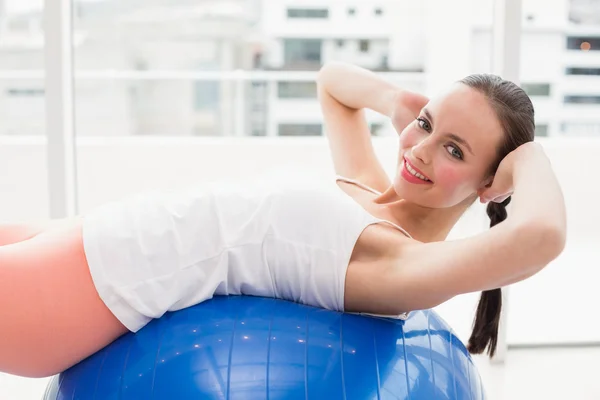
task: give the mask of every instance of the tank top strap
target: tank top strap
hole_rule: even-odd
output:
[[[402,232],[403,234],[412,239],[412,236],[403,228],[395,223],[391,221],[375,217],[366,210],[361,206],[356,204],[363,209],[367,215],[376,222],[379,222],[388,224]],[[362,188],[375,194],[379,195],[382,193],[356,180],[349,178],[344,177],[340,175],[336,175],[336,181],[341,181],[354,184]]]
[[[351,183],[362,188],[375,194],[381,195],[380,194],[382,193],[378,191],[354,179],[344,177],[340,175],[336,175],[336,181],[340,180],[344,182]]]

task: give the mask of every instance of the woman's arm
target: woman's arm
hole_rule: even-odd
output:
[[[496,288],[525,279],[537,273],[560,254],[564,248],[566,240],[566,214],[563,195],[552,169],[550,162],[539,144],[532,142],[521,146],[506,157],[499,167],[491,187],[481,194],[483,201],[495,198],[501,200],[512,193],[512,205],[506,220],[487,231],[474,237],[462,240],[407,246],[405,264],[398,267],[398,274],[402,279],[415,280],[447,299],[459,294]]]
[[[459,294],[486,290],[500,287],[534,275],[559,255],[565,246],[566,234],[566,216],[563,196],[549,161],[540,146],[535,143],[528,143],[509,154],[500,165],[493,184],[483,195],[503,198],[515,188],[508,219],[484,232],[469,238],[451,241],[427,243],[409,241],[402,247],[400,260],[377,279],[377,284],[357,290],[354,296],[360,296],[359,303],[369,304],[369,299],[394,305],[393,313],[433,307]],[[373,282],[375,276],[367,276],[370,272],[366,271],[355,271],[351,281]]]
[[[540,144],[532,141],[521,146],[506,157],[501,164],[490,188],[481,193],[482,201],[502,201],[508,193],[512,195],[511,210],[509,217],[512,221],[528,222],[535,218],[536,222],[546,225],[561,235],[563,243],[566,235],[566,211],[562,192],[555,175],[552,170],[551,164]]]
[[[364,112],[364,108],[368,108],[393,119],[394,126],[405,126],[415,118],[428,100],[423,96],[402,89],[392,83],[385,80],[368,70],[350,64],[331,62],[324,65],[317,77],[318,94],[325,122],[327,136],[336,173],[348,177],[357,179],[370,186],[383,191],[389,186],[389,180],[375,154],[371,141],[371,136]]]

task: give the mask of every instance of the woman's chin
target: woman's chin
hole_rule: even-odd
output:
[[[413,186],[404,180],[399,174],[395,178],[392,185],[397,196],[401,199],[411,201],[416,197],[415,189],[410,187]]]
[[[396,176],[392,185],[398,198],[421,207],[430,208],[444,208],[439,206],[433,197],[426,192],[422,191],[420,187],[414,187],[422,185],[415,185],[405,181],[401,176]]]

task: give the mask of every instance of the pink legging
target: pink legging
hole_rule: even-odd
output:
[[[76,218],[54,225],[48,229],[39,229],[35,226],[1,227],[0,237],[0,371],[28,377],[45,377],[61,372],[102,348],[128,331],[114,316],[100,299],[93,283],[83,249],[81,219]]]

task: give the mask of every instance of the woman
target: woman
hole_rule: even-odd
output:
[[[565,209],[561,191],[542,148],[533,142],[534,127],[533,106],[523,90],[494,76],[478,75],[467,77],[433,100],[398,88],[364,69],[336,62],[324,66],[318,75],[318,88],[337,179],[333,189],[296,188],[265,193],[192,191],[188,192],[146,194],[106,205],[84,216],[43,226],[4,226],[0,231],[0,371],[27,376],[46,376],[60,372],[110,343],[128,330],[135,331],[167,311],[191,306],[218,294],[243,294],[276,297],[330,309],[392,315],[433,307],[459,294],[483,290],[469,347],[471,353],[494,352],[500,311],[500,288],[535,274],[561,253],[565,243]],[[367,107],[390,117],[400,137],[396,177],[390,181],[375,157],[363,111]],[[444,242],[448,233],[467,208],[478,198],[486,203],[492,229],[471,238]],[[511,216],[506,218],[505,206],[513,198]]]

